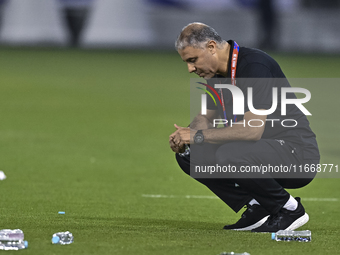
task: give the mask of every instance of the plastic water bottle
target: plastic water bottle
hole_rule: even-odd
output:
[[[60,232],[53,234],[52,239],[52,243],[55,244],[59,244],[64,245],[73,243],[74,239],[72,233],[71,233],[68,231],[64,232]]]
[[[28,247],[28,242],[24,240],[24,234],[22,230],[18,229],[10,230],[12,229],[2,229],[4,230],[0,230],[0,250],[17,250],[24,249]]]
[[[179,153],[179,156],[184,157],[188,156],[189,154],[190,156],[190,148],[186,143],[185,146],[185,151],[183,153]]]
[[[298,231],[286,230],[281,230],[275,233],[272,233],[272,240],[280,241],[284,241],[288,242],[292,241],[305,242],[311,242],[311,231],[309,230]]]

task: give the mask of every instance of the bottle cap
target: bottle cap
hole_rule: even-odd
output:
[[[53,244],[55,244],[59,243],[60,239],[58,236],[53,236],[52,241]]]
[[[271,233],[271,239],[274,240],[275,238],[275,233]]]

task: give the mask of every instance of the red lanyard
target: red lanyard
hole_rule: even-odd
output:
[[[234,40],[234,45],[232,54],[231,67],[231,81],[232,85],[236,86],[236,70],[238,57],[239,51],[239,46]],[[222,105],[224,116],[225,119],[227,119],[225,107],[223,95],[222,89],[220,89]],[[237,122],[237,117],[238,116],[234,115],[234,122]],[[225,126],[228,126],[226,123]]]

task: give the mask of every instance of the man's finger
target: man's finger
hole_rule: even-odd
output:
[[[178,148],[177,150],[177,146],[172,142],[174,141],[170,141],[170,146],[172,150],[172,151],[177,152]]]
[[[180,141],[180,143],[178,145],[179,148],[181,148],[185,146],[185,143],[182,141]]]

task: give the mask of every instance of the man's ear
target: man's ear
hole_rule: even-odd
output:
[[[207,48],[213,55],[214,53],[215,55],[217,46],[216,41],[212,40],[211,40],[210,41],[209,40],[207,44]]]

